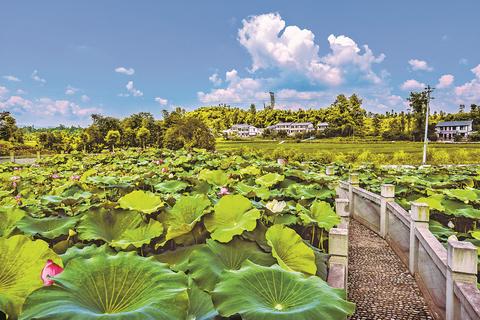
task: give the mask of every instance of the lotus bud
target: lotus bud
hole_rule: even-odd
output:
[[[170,173],[168,177],[171,179],[174,177],[173,173]]]
[[[283,166],[287,164],[287,160],[282,158],[278,158],[280,159],[277,159],[277,164]]]
[[[53,261],[49,259],[46,263],[43,269],[41,274],[41,278],[44,284],[44,286],[49,286],[53,284],[54,282],[50,277],[60,274],[64,269],[58,265],[53,262]]]
[[[168,168],[167,167],[163,167],[161,170],[162,173],[167,173],[168,172]]]
[[[447,225],[448,225],[448,227],[452,229],[456,227],[455,226],[453,222],[451,221],[449,221]]]
[[[69,239],[71,237],[73,237],[77,234],[74,230],[70,229],[69,228],[68,235]]]

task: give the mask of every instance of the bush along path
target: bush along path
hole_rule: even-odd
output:
[[[350,319],[362,319],[383,320],[387,319],[404,320],[416,320],[433,319],[426,303],[414,279],[406,267],[382,238],[358,222],[352,219],[350,223],[349,238],[349,263],[348,290],[349,300],[356,303],[356,312]]]

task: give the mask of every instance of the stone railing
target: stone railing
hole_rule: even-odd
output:
[[[335,200],[335,209],[338,216],[340,217],[341,221],[337,227],[333,228],[329,231],[328,250],[330,257],[328,263],[328,276],[327,281],[330,286],[336,288],[347,290],[348,266],[348,228],[350,215],[349,208],[349,200],[345,198],[339,198]],[[333,167],[326,167],[326,175],[333,175],[334,171]]]
[[[408,212],[394,201],[395,189],[394,185],[386,184],[382,185],[380,195],[370,192],[359,187],[358,174],[351,174],[348,182],[340,182],[336,194],[341,198],[347,198],[350,202],[349,215],[384,238],[409,269],[410,273],[414,276],[430,307],[435,318],[451,320],[467,320],[480,319],[480,292],[477,288],[477,248],[470,242],[460,241],[454,236],[449,238],[446,249],[429,230],[429,208],[427,204],[421,203],[412,203],[411,208]]]

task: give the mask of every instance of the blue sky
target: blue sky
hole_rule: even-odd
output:
[[[405,110],[408,91],[421,89],[426,83],[436,86],[433,110],[456,111],[459,104],[480,103],[480,27],[478,23],[479,0],[449,1],[302,1],[127,1],[16,1],[0,3],[0,109],[12,111],[20,123],[47,126],[61,123],[88,125],[90,113],[95,112],[121,117],[138,111],[149,111],[159,118],[161,110],[179,106],[189,109],[204,105],[223,103],[244,106],[254,103],[260,108],[268,100],[267,91],[276,91],[279,108],[326,107],[338,93],[358,93],[364,100],[364,107],[371,111]]]

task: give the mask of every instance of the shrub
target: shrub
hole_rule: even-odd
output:
[[[432,149],[431,153],[430,151],[431,162],[434,164],[440,165],[442,164],[446,164],[450,163],[450,156],[448,152],[444,150],[434,149]]]
[[[392,162],[396,164],[404,164],[408,162],[410,157],[409,156],[405,151],[401,150],[396,152],[395,152],[392,157]]]

